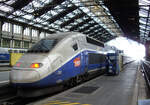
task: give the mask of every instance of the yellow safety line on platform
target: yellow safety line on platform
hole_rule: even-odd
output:
[[[43,105],[92,105],[90,104],[83,104],[75,102],[62,101],[56,100],[54,101],[47,101],[49,102]]]

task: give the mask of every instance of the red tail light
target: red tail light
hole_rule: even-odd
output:
[[[30,67],[31,68],[40,68],[41,67],[41,63],[32,63]]]
[[[17,67],[21,67],[20,66],[22,63],[21,62],[17,62],[15,66]]]

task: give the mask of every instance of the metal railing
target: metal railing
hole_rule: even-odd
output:
[[[143,61],[141,64],[141,71],[143,74],[146,81],[146,85],[147,83],[149,90],[150,88],[150,61]]]

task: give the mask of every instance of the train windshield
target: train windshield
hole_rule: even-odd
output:
[[[41,40],[29,49],[28,52],[32,53],[33,52],[48,52],[53,48],[55,48],[53,47],[57,44],[58,40],[56,39],[43,39]]]

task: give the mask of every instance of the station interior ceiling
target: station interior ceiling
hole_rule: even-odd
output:
[[[49,34],[58,32],[62,32],[75,31],[80,32],[88,36],[101,41],[106,42],[111,40],[119,36],[124,36],[139,42],[144,43],[148,40],[149,40],[150,22],[149,12],[150,10],[149,5],[150,7],[150,1],[146,0],[1,0],[0,3],[0,20],[2,23],[7,22],[9,22],[13,24],[21,25],[24,29],[27,27],[31,27],[35,29],[38,29],[40,33],[41,32],[43,31],[49,33]]]

